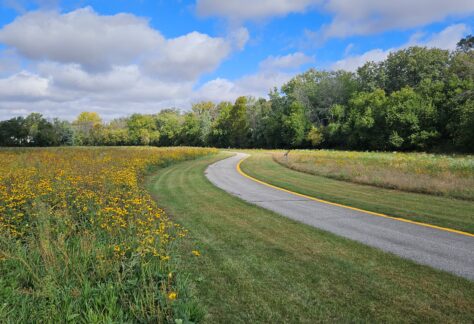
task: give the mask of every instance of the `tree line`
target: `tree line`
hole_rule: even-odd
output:
[[[47,119],[35,112],[26,117],[17,117],[0,122],[0,146],[112,145],[201,146],[248,148],[338,148],[360,150],[408,150],[474,152],[474,36],[468,36],[458,42],[457,50],[451,51],[433,48],[413,47],[393,52],[382,62],[367,62],[354,73],[345,71],[319,71],[312,69],[293,78],[279,89],[275,88],[269,93],[269,99],[246,97],[240,97],[234,102],[200,102],[193,104],[191,111],[183,112],[174,108],[164,110],[152,115],[136,114],[104,123],[96,112],[83,112],[72,122],[56,119]]]

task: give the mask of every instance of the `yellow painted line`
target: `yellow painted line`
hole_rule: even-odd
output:
[[[241,164],[248,156],[243,159],[239,161],[236,167],[238,173],[247,178],[256,182],[275,189],[292,194],[318,202],[335,206],[356,211],[361,212],[375,216],[380,217],[386,218],[398,221],[417,225],[449,232],[471,237],[474,237],[474,234],[453,229],[410,220],[405,219],[374,212],[361,209],[328,201],[310,196],[289,190],[282,188],[260,180],[253,177],[243,172],[241,168]]]

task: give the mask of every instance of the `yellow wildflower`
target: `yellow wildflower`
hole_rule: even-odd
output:
[[[171,300],[175,300],[177,297],[177,293],[175,292],[169,292],[168,295],[168,299]]]

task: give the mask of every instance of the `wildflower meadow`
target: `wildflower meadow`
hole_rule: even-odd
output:
[[[0,273],[0,318],[23,322],[39,321],[52,322],[64,322],[80,318],[88,322],[128,322],[162,322],[177,318],[192,320],[200,315],[188,293],[185,279],[181,279],[178,265],[179,257],[174,248],[176,241],[188,232],[167,217],[144,188],[145,175],[154,168],[176,162],[214,153],[214,149],[188,148],[129,148],[62,148],[40,149],[6,149],[0,151]],[[196,251],[189,251],[192,256]]]

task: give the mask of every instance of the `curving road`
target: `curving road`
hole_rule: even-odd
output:
[[[301,222],[397,255],[434,268],[450,272],[474,281],[474,237],[375,216],[365,213],[319,202],[276,189],[254,181],[241,175],[236,168],[238,163],[248,155],[238,152],[236,155],[210,165],[206,171],[207,178],[215,185],[231,194],[251,203],[273,211],[284,216]]]

